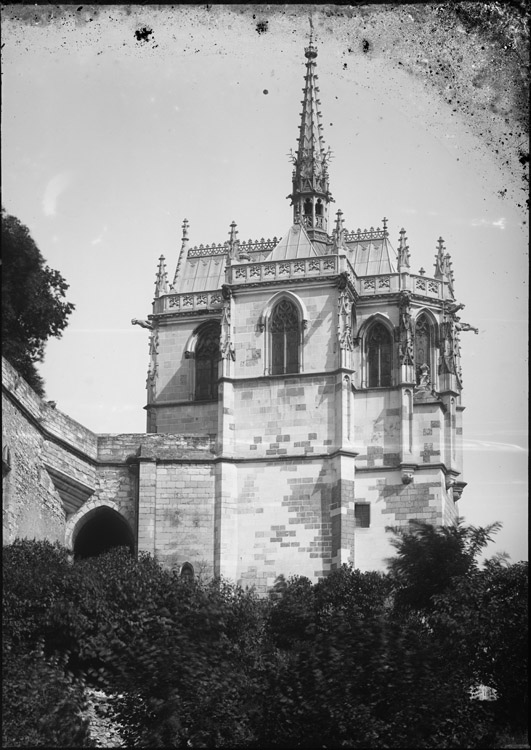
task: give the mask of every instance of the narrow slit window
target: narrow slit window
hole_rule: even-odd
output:
[[[370,528],[370,503],[355,503],[355,526],[359,528]]]

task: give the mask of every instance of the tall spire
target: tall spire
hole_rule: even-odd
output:
[[[326,150],[321,132],[322,128],[320,120],[322,114],[319,110],[320,102],[317,97],[319,90],[316,84],[318,77],[315,73],[317,50],[313,43],[313,29],[311,30],[309,46],[305,48],[306,65],[305,84],[303,91],[302,110],[297,153],[291,157],[294,164],[292,193],[289,197],[292,201],[294,223],[303,223],[312,239],[324,239],[328,233],[328,204],[333,200],[329,191],[328,178],[328,163],[331,157],[330,149]]]

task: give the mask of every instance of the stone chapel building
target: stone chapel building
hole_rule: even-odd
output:
[[[450,257],[439,238],[433,275],[412,273],[405,229],[400,230],[396,251],[390,241],[386,218],[379,229],[348,231],[341,211],[330,217],[329,154],[323,140],[315,73],[317,50],[311,40],[305,51],[304,95],[297,149],[293,157],[292,218],[281,239],[240,242],[234,221],[227,241],[210,246],[190,246],[188,221],[184,220],[181,247],[173,277],[167,276],[164,258],[160,257],[152,312],[146,320],[132,320],[150,330],[150,360],[147,383],[147,435],[95,435],[38,398],[4,361],[4,537],[29,536],[56,538],[83,556],[120,542],[154,555],[164,564],[189,574],[220,575],[264,593],[279,575],[300,574],[315,580],[348,561],[361,570],[385,569],[385,558],[393,553],[385,526],[407,524],[414,518],[437,524],[454,521],[463,488],[460,330],[475,330],[459,320]]]

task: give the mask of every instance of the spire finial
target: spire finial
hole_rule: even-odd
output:
[[[387,224],[388,220],[385,216],[382,220],[383,230],[385,236],[388,236],[387,229]]]
[[[188,233],[189,223],[186,217],[183,221],[182,227],[183,235],[182,233],[182,238],[183,242],[188,239]]]

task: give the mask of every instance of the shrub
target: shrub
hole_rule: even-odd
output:
[[[65,660],[59,657],[46,658],[41,648],[25,653],[16,652],[6,637],[3,644],[3,681],[2,740],[4,747],[92,747],[96,745],[90,741],[88,721],[83,715],[87,708],[84,696],[84,685],[65,671]]]

